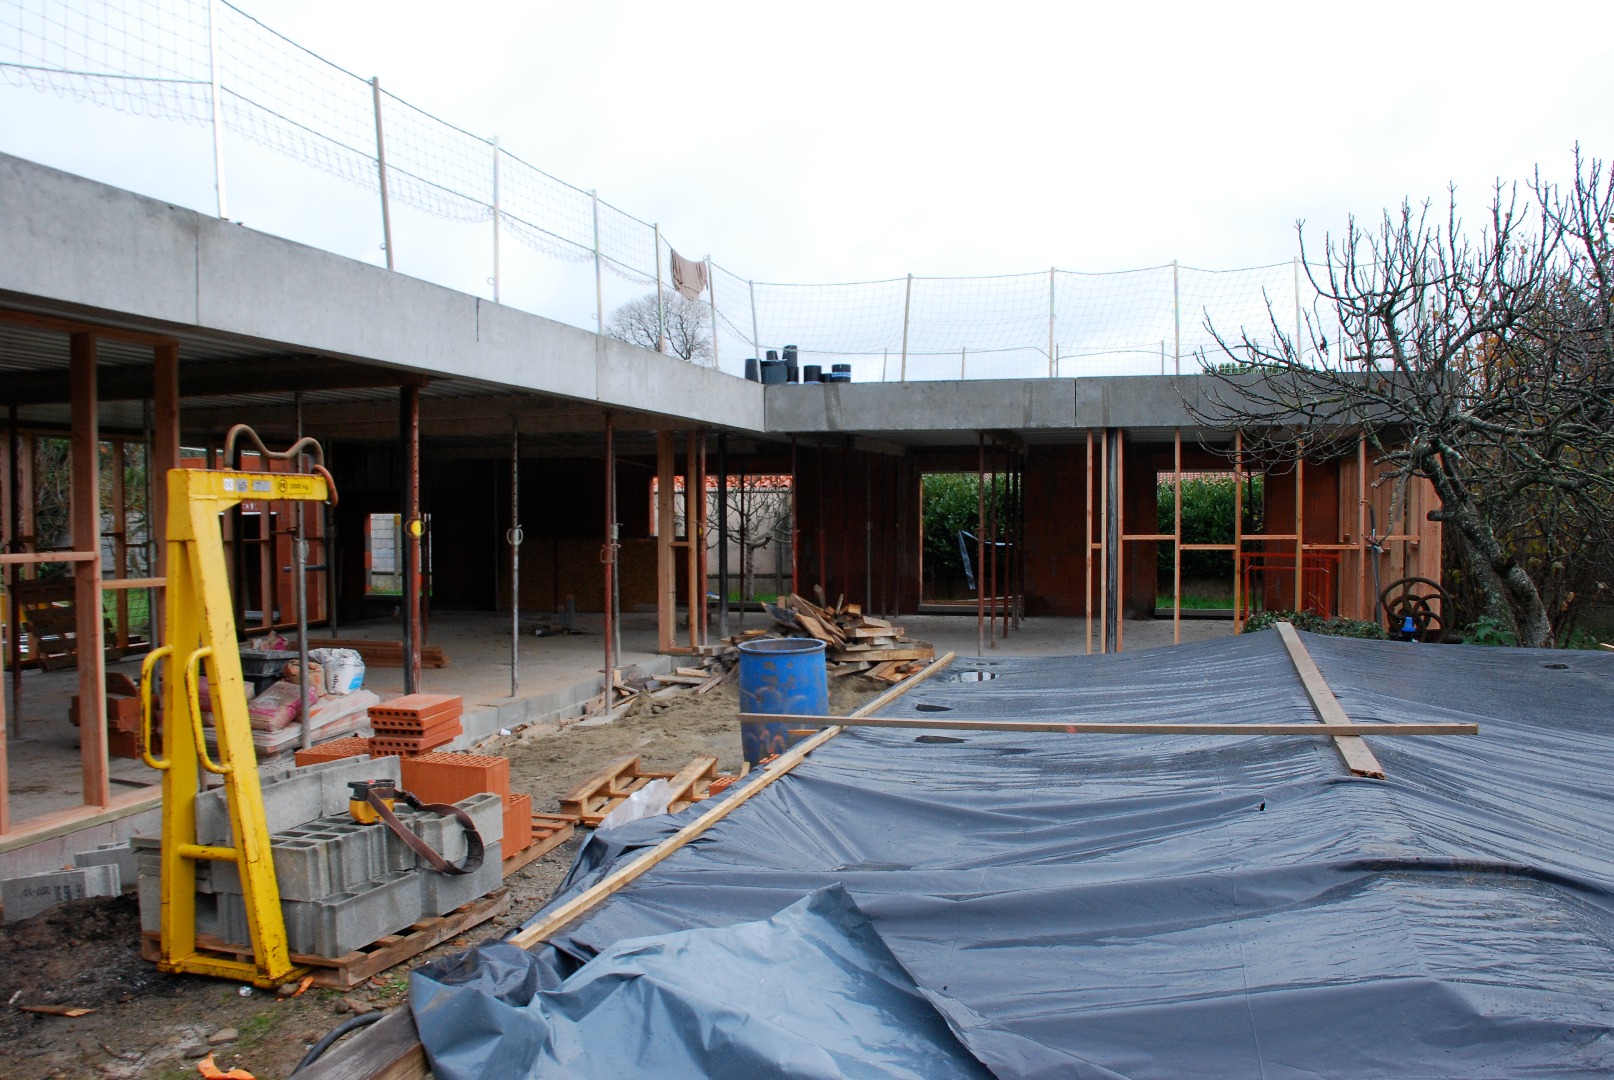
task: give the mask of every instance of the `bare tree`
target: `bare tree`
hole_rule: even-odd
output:
[[[1582,159],[1577,149],[1573,185],[1565,191],[1536,179],[1522,201],[1516,188],[1497,186],[1484,226],[1472,237],[1457,214],[1455,192],[1444,215],[1405,204],[1370,232],[1351,218],[1342,238],[1326,237],[1322,271],[1308,270],[1320,298],[1306,320],[1304,344],[1269,309],[1270,328],[1226,338],[1209,328],[1234,364],[1201,363],[1216,381],[1204,404],[1191,407],[1204,422],[1244,429],[1249,446],[1287,456],[1324,449],[1330,439],[1367,434],[1381,479],[1427,478],[1443,503],[1436,516],[1473,577],[1486,612],[1525,645],[1550,646],[1575,592],[1549,610],[1543,586],[1566,563],[1609,548],[1609,510],[1614,501],[1614,336],[1611,332],[1614,268],[1607,229],[1614,214],[1614,181],[1599,161]]]
[[[656,293],[652,292],[616,307],[607,318],[606,333],[610,336],[637,346],[655,351],[663,351],[689,361],[710,365],[713,355],[711,336],[711,309],[704,302],[689,299],[672,290],[663,290],[659,312]]]

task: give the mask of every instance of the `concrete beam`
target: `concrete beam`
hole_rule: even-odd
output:
[[[0,157],[0,287],[0,298],[13,294],[27,305],[147,325],[153,330],[191,328],[263,344],[269,348],[389,365],[427,375],[458,377],[637,412],[676,415],[685,423],[714,424],[760,433],[763,426],[763,393],[760,385],[361,262],[268,235],[6,155]]]
[[[328,360],[300,356],[256,358],[249,361],[190,361],[180,368],[180,395],[190,398],[256,393],[329,390],[420,385],[428,380],[423,375],[373,365],[335,364]],[[0,400],[13,401],[19,405],[58,404],[70,401],[70,375],[66,370],[11,373],[0,376]],[[98,401],[146,400],[153,396],[153,368],[144,365],[109,367],[98,374]]]
[[[766,387],[766,420],[768,432],[817,433],[968,431],[987,429],[1057,429],[1074,427],[1072,403],[1075,379],[783,385]]]

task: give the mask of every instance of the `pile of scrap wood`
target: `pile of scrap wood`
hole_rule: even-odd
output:
[[[671,697],[706,694],[736,678],[740,643],[765,637],[811,637],[825,642],[828,677],[833,678],[856,674],[894,684],[914,673],[935,656],[935,647],[925,642],[907,640],[904,628],[889,621],[863,614],[859,605],[838,600],[834,606],[815,603],[793,594],[780,598],[780,603],[764,605],[774,624],[768,629],[752,629],[722,639],[720,644],[696,648],[682,663],[663,674],[647,675],[635,667],[621,669],[611,693],[598,696],[587,710],[591,715],[618,709],[617,716],[629,715],[643,707],[659,712]]]
[[[906,640],[906,629],[886,620],[863,614],[860,606],[840,599],[832,606],[824,605],[821,592],[817,605],[795,594],[780,598],[779,605],[766,605],[769,613],[777,624],[794,636],[809,636],[825,642],[827,660],[840,665],[862,665],[855,670],[872,677],[883,678],[912,663],[933,659],[936,651],[929,643]],[[849,674],[849,670],[837,670],[832,674]]]

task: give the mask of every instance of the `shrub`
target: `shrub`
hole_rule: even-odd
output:
[[[1282,611],[1263,611],[1252,616],[1245,622],[1242,633],[1251,633],[1270,628],[1279,622],[1288,622],[1303,631],[1331,636],[1365,639],[1388,640],[1388,634],[1378,623],[1335,617],[1322,617],[1310,612]]]

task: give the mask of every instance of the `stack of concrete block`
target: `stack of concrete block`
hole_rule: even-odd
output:
[[[449,742],[462,732],[463,697],[456,695],[437,695],[416,693],[387,701],[369,708],[369,719],[375,734],[370,743],[370,754],[395,754],[405,757],[413,757]]]
[[[386,758],[346,758],[294,770],[264,783],[264,801],[270,824],[272,853],[290,949],[296,953],[337,958],[425,919],[447,913],[498,888],[502,881],[503,799],[483,792],[455,802],[471,816],[485,845],[483,866],[468,875],[446,875],[422,864],[415,852],[384,824],[360,825],[349,813],[351,780],[399,780],[398,757]],[[239,870],[230,862],[197,863],[197,931],[245,946],[250,937]],[[397,807],[400,821],[452,864],[462,861],[467,840],[457,820]],[[159,851],[156,839],[136,840],[143,930],[160,929]],[[229,844],[227,811],[220,791],[197,796],[197,837],[202,844]]]

